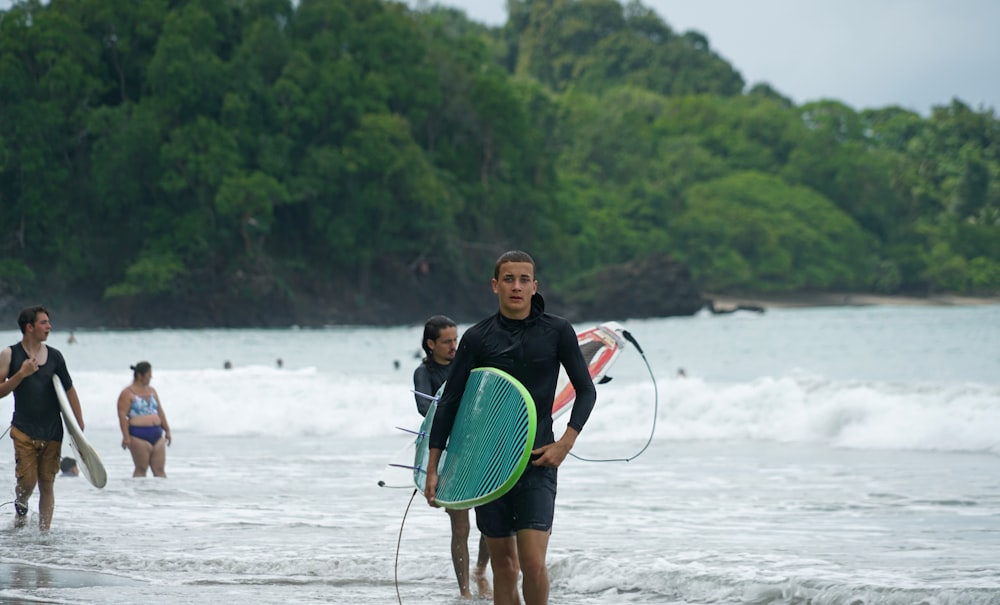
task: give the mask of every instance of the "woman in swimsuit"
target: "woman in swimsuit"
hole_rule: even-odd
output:
[[[118,416],[123,437],[122,448],[130,450],[135,466],[133,477],[145,477],[150,467],[154,476],[165,478],[165,447],[171,443],[171,434],[158,393],[150,385],[152,376],[151,363],[144,361],[130,367],[134,373],[133,383],[121,391],[117,402]]]

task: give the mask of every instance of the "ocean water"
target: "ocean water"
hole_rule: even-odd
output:
[[[589,459],[631,457],[654,435],[648,449],[628,463],[567,460],[561,469],[556,518],[548,556],[552,604],[1000,604],[1000,306],[950,307],[880,306],[773,310],[769,312],[620,322],[638,339],[646,358],[629,346],[598,390],[598,404],[573,453]],[[450,566],[448,518],[405,489],[380,488],[375,483],[410,438],[396,427],[413,428],[420,423],[410,391],[421,327],[236,330],[77,331],[71,346],[56,314],[49,344],[64,352],[83,405],[87,433],[109,470],[108,487],[98,491],[80,478],[58,478],[52,531],[13,530],[11,504],[0,506],[0,603],[289,603],[402,604],[461,603]],[[133,479],[130,456],[122,450],[114,412],[117,394],[131,379],[129,364],[148,359],[175,437],[167,458],[168,479]],[[5,435],[0,446],[0,503],[13,500],[13,448]],[[0,399],[0,430],[5,428],[14,402]],[[16,328],[0,333],[0,344],[19,340]]]

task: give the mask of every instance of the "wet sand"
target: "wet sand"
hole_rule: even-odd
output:
[[[95,586],[134,586],[142,583],[136,581],[108,574],[88,571],[67,570],[26,564],[12,563],[0,563],[0,586],[7,589],[28,590],[51,588],[79,588]],[[4,597],[0,597],[0,602],[10,602]]]
[[[948,294],[916,296],[883,295],[864,293],[823,293],[766,294],[757,293],[739,294],[704,294],[705,299],[713,300],[717,309],[732,309],[741,305],[768,308],[786,308],[809,307],[893,305],[947,306],[970,305],[1000,305],[1000,296],[963,296]]]

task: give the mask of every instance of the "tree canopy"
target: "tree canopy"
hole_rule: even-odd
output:
[[[138,305],[153,298],[188,301],[214,293],[252,298],[305,283],[351,284],[360,302],[376,294],[380,284],[420,265],[443,266],[454,279],[481,278],[498,253],[514,246],[532,251],[553,286],[620,262],[661,253],[684,261],[704,288],[770,291],[827,290],[984,293],[1000,291],[1000,124],[992,108],[973,108],[956,98],[925,116],[897,107],[858,111],[831,99],[795,105],[765,82],[751,85],[696,32],[678,32],[637,0],[511,0],[507,24],[489,29],[446,7],[421,10],[382,0],[148,0],[22,0],[0,14],[0,210],[6,230],[0,241],[0,289],[21,297],[59,291]]]

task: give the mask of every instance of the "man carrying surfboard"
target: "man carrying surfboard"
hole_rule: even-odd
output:
[[[456,354],[458,339],[457,324],[444,315],[434,315],[425,322],[421,346],[426,355],[414,372],[413,379],[417,409],[422,416],[426,416],[431,400],[428,396],[436,395],[441,386],[446,382],[452,361]],[[467,599],[473,596],[470,588],[468,539],[470,531],[468,510],[447,509],[451,526],[451,556],[461,595]],[[489,562],[489,554],[484,535],[480,535],[479,550],[474,577],[480,597],[487,597],[492,593],[486,575],[486,566]]]
[[[28,502],[37,484],[39,491],[39,527],[43,532],[49,529],[54,509],[54,482],[60,467],[63,426],[59,402],[52,384],[53,375],[57,375],[65,387],[74,414],[81,430],[84,426],[80,403],[62,355],[58,350],[44,344],[51,330],[48,310],[41,306],[24,308],[19,314],[18,323],[23,340],[0,351],[0,398],[14,392],[14,412],[10,430],[15,452],[15,472],[17,481],[15,493],[15,527],[23,527],[27,520]]]
[[[451,432],[462,396],[472,370],[481,367],[497,368],[513,376],[529,391],[536,407],[537,425],[531,462],[512,489],[496,500],[477,507],[477,526],[487,538],[494,575],[494,604],[520,603],[517,584],[519,570],[523,575],[522,591],[525,605],[540,605],[548,602],[549,585],[545,560],[553,520],[558,467],[569,453],[596,403],[596,392],[574,330],[569,320],[544,312],[544,301],[538,293],[534,260],[523,251],[508,251],[498,258],[491,284],[499,303],[498,313],[477,323],[463,335],[444,391],[438,404],[429,440],[429,456],[424,494],[429,504],[435,506],[439,462]],[[577,393],[566,431],[557,442],[553,436],[552,407],[561,364]]]

